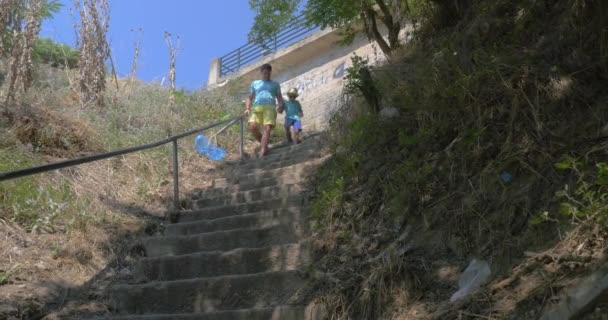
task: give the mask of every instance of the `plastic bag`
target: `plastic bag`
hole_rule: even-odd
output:
[[[221,160],[225,157],[226,153],[226,151],[214,145],[210,145],[207,149],[207,158],[211,160],[215,160],[216,161]]]
[[[226,155],[226,151],[219,147],[210,143],[208,138],[205,135],[201,134],[195,138],[195,148],[200,156],[206,155],[208,159],[217,161],[223,159]]]
[[[459,290],[452,295],[449,302],[453,302],[457,300],[467,296],[475,291],[489,280],[491,273],[490,267],[488,263],[482,260],[473,259],[465,270],[460,277],[458,284],[459,284]]]
[[[199,134],[195,139],[195,148],[199,154],[201,156],[207,153],[209,146],[209,142],[206,136],[202,134]]]

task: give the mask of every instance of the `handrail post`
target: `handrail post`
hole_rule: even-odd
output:
[[[241,64],[241,49],[239,46],[237,53],[237,68],[235,69],[240,70]]]
[[[174,194],[173,203],[175,212],[180,210],[179,190],[179,186],[178,157],[178,143],[177,139],[173,139],[172,142],[173,147],[172,150],[172,156],[173,154],[172,160],[173,172]]]
[[[244,117],[241,117],[240,120],[240,132],[239,153],[241,161],[243,159],[244,147]]]

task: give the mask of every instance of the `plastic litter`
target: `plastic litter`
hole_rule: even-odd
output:
[[[214,140],[217,145],[217,141],[214,135],[209,140],[205,135],[201,134],[195,138],[195,148],[200,156],[206,155],[208,159],[216,161],[222,160],[226,155],[226,151],[218,146],[214,144],[210,143],[210,140]]]
[[[505,183],[509,183],[513,181],[513,177],[512,174],[507,171],[502,171],[500,174],[500,176],[501,180]]]
[[[207,158],[211,160],[215,160],[216,161],[221,160],[225,157],[226,153],[226,151],[219,147],[211,144],[208,146],[207,153]]]
[[[195,148],[199,154],[201,156],[206,154],[209,147],[209,141],[205,135],[201,134],[195,137]]]
[[[465,270],[460,277],[458,284],[459,284],[459,290],[452,295],[449,302],[453,302],[457,300],[465,297],[469,295],[477,290],[489,280],[491,273],[490,267],[488,263],[482,260],[473,259]]]

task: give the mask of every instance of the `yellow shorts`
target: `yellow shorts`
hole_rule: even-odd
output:
[[[268,125],[275,126],[276,122],[277,112],[275,106],[269,105],[259,105],[253,107],[250,116],[248,123],[256,123],[259,125]]]

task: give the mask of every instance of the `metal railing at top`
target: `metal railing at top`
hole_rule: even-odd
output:
[[[155,148],[170,143],[173,145],[172,152],[172,157],[174,192],[173,202],[174,210],[180,210],[179,189],[179,185],[178,140],[212,128],[227,124],[221,129],[217,131],[216,135],[220,133],[237,122],[240,122],[239,156],[242,158],[243,154],[244,140],[244,121],[242,116],[236,116],[209,125],[194,129],[169,137],[165,139],[147,144],[119,150],[110,152],[102,153],[84,157],[31,167],[24,169],[0,173],[0,182],[46,172],[65,168],[119,156],[148,149]]]
[[[220,58],[220,76],[222,77],[237,72],[243,67],[252,63],[262,58],[267,55],[275,52],[279,49],[286,47],[302,39],[318,30],[319,26],[310,26],[307,22],[306,18],[302,15],[290,21],[289,26],[281,30],[272,37],[262,44],[255,42],[250,42],[225,55]]]

